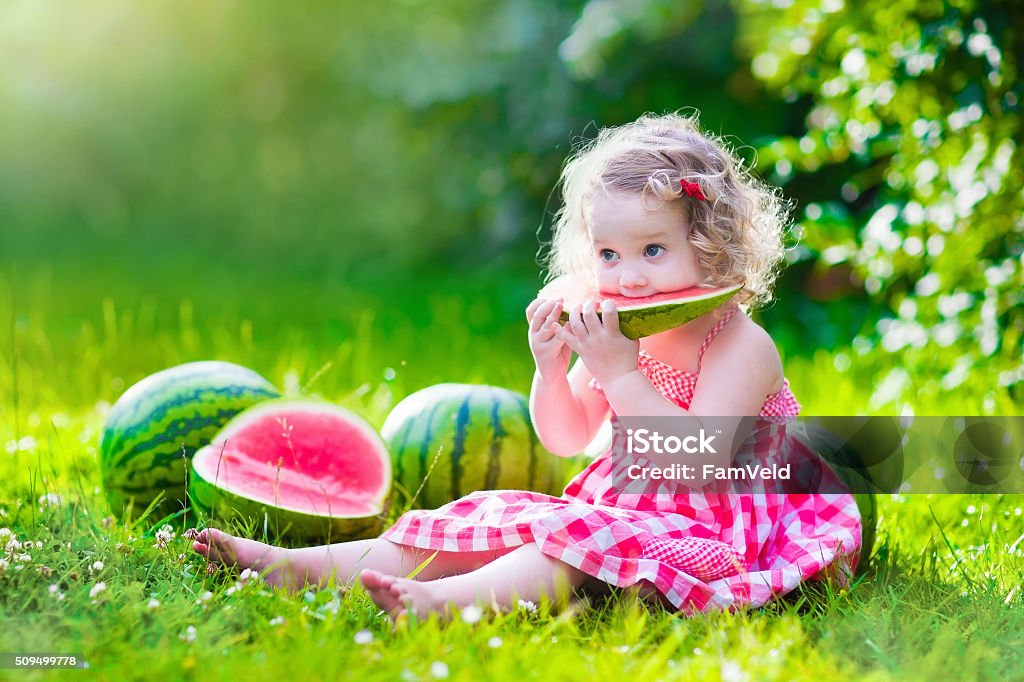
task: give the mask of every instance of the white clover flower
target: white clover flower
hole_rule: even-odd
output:
[[[16,537],[12,537],[7,543],[5,549],[8,554],[12,554],[16,552],[22,548],[22,542],[18,541]]]
[[[0,541],[2,541],[13,536],[14,534],[10,528],[4,527],[0,527]]]
[[[194,642],[196,638],[197,634],[196,627],[189,625],[186,630],[178,635],[178,639],[188,642]]]
[[[9,440],[6,445],[6,451],[10,454],[15,454],[19,451],[31,452],[31,451],[35,450],[37,443],[34,437],[30,436],[25,436],[18,440]]]
[[[243,584],[252,581],[259,581],[259,573],[250,568],[246,568],[240,573],[239,579]],[[308,595],[312,593],[307,592]],[[306,601],[309,601],[308,597]]]
[[[275,626],[282,625],[286,620],[281,616],[277,616],[269,621],[269,626]]]
[[[372,632],[368,630],[364,629],[356,633],[354,637],[354,643],[361,645],[365,645],[370,643],[374,640],[374,636]]]
[[[158,549],[164,549],[174,538],[174,533],[170,526],[165,525],[155,533],[155,537],[156,541],[155,546]]]
[[[436,661],[430,664],[430,674],[437,679],[446,679],[449,675],[449,671],[448,667],[444,662]]]
[[[147,608],[151,610],[158,608],[162,604],[155,598],[151,598],[147,604]]]
[[[207,591],[198,596],[197,604],[203,604],[211,599],[213,595],[212,591]]]
[[[60,506],[63,502],[63,497],[56,493],[47,493],[39,497],[38,502],[42,508]]]
[[[234,584],[236,585],[230,587],[225,590],[224,595],[226,596],[230,596],[240,589],[239,587],[239,583]]]
[[[90,571],[93,573],[97,573],[103,570],[105,564],[101,561],[97,560],[90,567]]]
[[[502,638],[497,636],[492,636],[488,641],[488,647],[493,649],[500,648],[503,644]]]
[[[48,590],[49,594],[54,595],[59,592],[59,586],[56,584],[51,584],[48,588]]]
[[[470,624],[478,623],[481,619],[483,614],[479,606],[475,605],[468,605],[461,610],[461,618],[465,623]]]
[[[729,660],[725,660],[722,664],[720,672],[721,679],[725,682],[746,682],[748,676],[737,662]]]
[[[532,613],[537,613],[537,606],[533,601],[519,599],[517,602],[517,608]]]
[[[105,591],[107,587],[103,581],[96,583],[91,589],[88,596],[92,599],[94,604],[97,602],[96,597]]]
[[[32,558],[30,554],[26,553],[22,553],[15,556],[15,559],[19,562],[23,563],[27,563],[31,562]]]

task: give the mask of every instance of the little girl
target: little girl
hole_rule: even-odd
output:
[[[796,416],[800,408],[783,376],[779,355],[769,335],[746,315],[740,305],[766,301],[782,251],[785,209],[775,192],[757,182],[718,141],[701,132],[693,119],[667,114],[604,130],[565,165],[562,178],[564,204],[556,221],[549,275],[569,276],[605,294],[640,297],[694,287],[744,286],[733,303],[672,330],[636,341],[620,334],[614,305],[590,301],[567,310],[569,321],[561,325],[562,301],[537,299],[527,309],[529,344],[536,364],[530,410],[539,438],[551,452],[567,457],[582,451],[609,417],[758,416],[774,419],[769,429],[754,430],[741,447],[768,459],[794,437],[785,435],[785,418]],[[619,439],[568,484],[560,498],[527,491],[478,491],[435,510],[409,511],[379,538],[310,548],[282,549],[208,529],[200,533],[193,548],[211,560],[265,571],[268,582],[296,588],[336,576],[340,582],[359,578],[377,605],[396,617],[407,609],[421,616],[474,604],[503,609],[543,598],[560,599],[572,591],[635,587],[643,594],[687,613],[760,605],[795,588],[802,581],[828,573],[842,580],[854,570],[861,539],[860,516],[853,496],[846,494],[719,493],[710,487],[675,485],[666,497],[663,481],[648,494],[625,494],[612,483],[612,454],[623,445]],[[580,358],[569,370],[572,352]],[[406,577],[431,558],[413,578]]]

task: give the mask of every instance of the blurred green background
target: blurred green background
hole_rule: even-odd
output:
[[[756,313],[805,380],[802,389],[818,411],[1007,412],[1024,398],[1022,287],[1024,283],[1024,166],[1021,162],[1021,13],[1013,2],[620,0],[558,1],[383,0],[376,3],[191,1],[141,4],[99,0],[59,3],[13,0],[0,5],[0,358],[0,415],[15,443],[42,405],[72,411],[115,399],[129,383],[166,366],[211,355],[248,364],[295,392],[390,391],[380,403],[435,381],[485,381],[527,391],[531,368],[522,311],[542,282],[537,253],[549,235],[559,166],[573,143],[648,111],[698,110],[704,127],[728,138],[764,178],[781,186],[794,205],[789,265],[772,306]],[[836,393],[840,374],[857,395]]]

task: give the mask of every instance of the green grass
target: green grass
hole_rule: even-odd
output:
[[[359,411],[378,427],[393,404],[413,390],[441,381],[481,381],[527,391],[531,369],[521,311],[534,287],[528,278],[483,280],[469,287],[459,280],[360,285],[277,279],[263,287],[256,276],[229,288],[208,283],[191,288],[141,291],[120,280],[75,289],[70,278],[37,269],[0,277],[0,525],[33,543],[28,562],[13,561],[0,576],[0,652],[74,652],[83,655],[99,679],[237,678],[430,680],[445,672],[449,679],[926,679],[1014,679],[1024,674],[1024,620],[1019,582],[1024,569],[1024,500],[1019,496],[906,496],[882,498],[879,538],[871,568],[848,590],[815,583],[761,610],[681,618],[623,592],[562,614],[518,612],[480,623],[414,622],[394,632],[361,590],[326,589],[291,596],[253,583],[234,592],[236,576],[224,571],[211,576],[181,537],[158,549],[148,520],[131,526],[112,521],[100,488],[96,454],[105,412],[125,387],[153,371],[186,361],[215,357],[254,367],[291,395],[316,394]],[[861,366],[839,373],[832,352],[787,359],[787,374],[808,414],[849,414],[878,411],[877,371]],[[981,413],[988,387],[966,386],[954,403],[913,404],[916,414]],[[1010,399],[996,395],[995,411],[1011,412]],[[48,678],[53,672],[19,672],[16,679]],[[56,504],[39,501],[49,494],[61,496]],[[107,589],[89,596],[100,581]]]

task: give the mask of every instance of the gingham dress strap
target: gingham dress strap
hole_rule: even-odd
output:
[[[740,309],[734,305],[729,307],[726,313],[709,332],[703,341],[698,352],[697,372],[699,373],[703,356],[705,352],[715,337],[721,330],[736,314]]]

